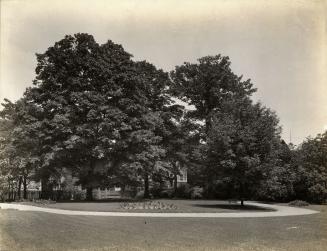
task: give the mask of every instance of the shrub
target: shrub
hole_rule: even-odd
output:
[[[0,175],[0,201],[4,202],[8,197],[9,192],[9,188],[7,178],[8,177]]]
[[[191,199],[202,199],[203,197],[203,193],[204,189],[202,187],[196,186],[191,189],[191,193],[190,195]]]
[[[142,190],[143,191],[138,191],[135,196],[136,199],[143,199],[144,197],[144,191]]]
[[[325,186],[325,185],[317,183],[310,187],[309,187],[308,191],[309,191],[310,200],[314,202],[321,203],[325,202],[327,198],[327,190]]]
[[[191,196],[191,192],[190,185],[188,184],[183,184],[179,186],[178,186],[174,195],[175,197],[180,198],[190,198]]]
[[[40,199],[38,200],[33,200],[33,203],[40,204],[45,204],[43,205],[48,204],[55,204],[56,202],[57,201],[53,201],[49,199],[49,200]]]
[[[309,203],[305,201],[299,200],[295,200],[290,202],[289,201],[288,205],[293,206],[300,207],[309,206]]]
[[[161,197],[161,194],[163,190],[160,186],[153,186],[150,190],[150,195],[151,193],[154,198],[158,198]]]
[[[73,193],[73,199],[76,200],[82,200],[86,199],[86,193],[85,191],[81,191],[77,189],[75,189]]]
[[[159,197],[164,198],[172,198],[174,193],[175,192],[171,189],[165,189],[161,191],[159,195]]]
[[[122,192],[120,193],[123,198],[135,198],[137,195],[137,190],[135,189],[125,189],[124,191],[120,191]]]

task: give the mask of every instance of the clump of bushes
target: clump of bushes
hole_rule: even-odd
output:
[[[144,197],[144,191],[138,191],[135,196],[135,199],[140,200],[138,199],[143,199]]]
[[[203,188],[198,186],[192,187],[190,185],[186,184],[184,185],[180,185],[177,189],[176,193],[173,195],[177,198],[194,199],[201,199],[203,198],[203,194],[204,190]]]
[[[160,195],[162,191],[162,188],[159,186],[152,186],[154,187],[150,188],[150,193],[154,198],[158,198],[162,197]]]
[[[159,195],[160,198],[171,198],[174,196],[174,192],[173,189],[165,189],[161,191]]]
[[[176,192],[174,188],[169,188],[163,189],[160,187],[154,187],[150,189],[150,197],[153,198],[166,198],[170,199],[174,198],[189,199],[202,199],[204,190],[203,188],[198,186],[192,187],[188,184],[182,184],[177,187]],[[139,191],[136,196],[135,198],[138,199],[143,199],[144,193],[144,191]]]
[[[177,187],[176,191],[173,190],[175,189],[165,189],[160,192],[159,197],[162,198],[172,198],[191,199],[202,199],[203,197],[203,188],[198,186],[192,187],[188,184],[184,184]]]
[[[310,204],[308,202],[301,200],[295,200],[290,202],[287,204],[291,206],[302,207],[309,206]]]
[[[33,203],[40,204],[54,204],[57,202],[55,201],[49,199],[49,200],[40,199],[38,200],[33,200]]]
[[[173,204],[161,202],[159,201],[150,201],[146,202],[130,203],[123,203],[120,205],[121,209],[134,210],[176,210],[177,208],[177,206]]]
[[[126,189],[123,191],[121,191],[121,197],[124,198],[136,198],[137,194],[137,190],[135,189]]]
[[[80,191],[76,189],[75,189],[73,193],[73,200],[79,200],[77,201],[81,200],[85,200],[86,198],[86,193],[84,191]],[[71,197],[70,199],[72,199]]]
[[[192,188],[191,191],[190,195],[191,199],[201,199],[203,198],[203,194],[204,190],[202,187],[196,186]]]
[[[50,204],[54,204],[57,202],[52,200],[48,199],[50,200],[40,199],[19,199],[21,200],[16,200],[16,202],[19,202],[23,204],[32,204],[30,203],[35,204],[45,205]]]
[[[187,199],[190,198],[191,192],[191,190],[190,185],[186,184],[183,184],[178,186],[175,193],[174,192],[174,197],[179,198]]]

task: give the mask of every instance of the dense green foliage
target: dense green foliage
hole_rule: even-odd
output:
[[[315,138],[310,138],[303,142],[296,152],[297,155],[296,158],[297,163],[295,163],[297,178],[295,185],[295,192],[299,195],[298,197],[302,199],[308,199],[315,202],[327,201],[327,130],[325,133],[317,135]]]
[[[197,132],[200,144],[195,145],[194,159],[198,158],[198,169],[204,179],[202,185],[206,186],[208,195],[212,194],[213,187],[218,183],[224,184],[238,197],[242,199],[253,194],[257,184],[261,179],[261,164],[265,162],[271,151],[273,141],[279,138],[278,121],[274,113],[259,104],[253,104],[250,96],[255,91],[250,80],[242,81],[242,77],[238,77],[231,71],[229,58],[219,56],[200,58],[198,64],[185,63],[173,72],[173,93],[189,104],[195,106],[195,110],[188,112],[187,117],[191,120],[202,120],[203,124],[199,126]]]
[[[191,197],[194,190],[197,197],[238,198],[242,200],[252,198],[276,200],[301,199],[320,202],[326,200],[327,160],[326,133],[306,141],[297,149],[290,148],[280,137],[279,121],[275,113],[261,104],[253,102],[251,96],[256,90],[250,80],[244,80],[232,72],[229,58],[220,55],[201,58],[197,63],[184,63],[169,74],[144,61],[136,62],[121,46],[109,41],[101,45],[89,34],[77,34],[73,36],[67,36],[37,56],[36,76],[32,86],[25,91],[24,96],[15,103],[5,100],[0,116],[0,183],[1,195],[11,193],[8,199],[15,199],[16,193],[23,186],[25,199],[27,182],[33,180],[42,182],[42,198],[50,198],[53,188],[60,185],[60,179],[67,171],[77,178],[78,182],[86,191],[87,199],[92,199],[92,189],[100,187],[118,186],[124,188],[144,186],[144,197],[150,197],[150,186],[158,195],[164,181],[175,185],[173,195]],[[182,167],[187,168],[190,186],[187,192],[177,186],[177,177]],[[186,102],[192,109],[182,106],[180,101]]]

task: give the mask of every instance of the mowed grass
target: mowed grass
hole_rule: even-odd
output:
[[[115,250],[220,250],[232,251],[241,250],[245,251],[249,250],[266,251],[278,250],[321,251],[326,250],[327,244],[327,206],[310,206],[310,208],[321,211],[319,214],[300,216],[261,218],[152,218],[116,217],[78,216],[57,215],[37,212],[27,212],[12,210],[0,210],[0,250],[38,250],[100,251]]]
[[[182,213],[180,212],[189,213],[219,213],[240,212],[238,211],[247,212],[274,211],[271,209],[249,205],[246,205],[242,207],[239,203],[237,204],[224,201],[214,200],[169,200],[162,199],[160,200],[151,200],[155,204],[158,202],[162,203],[166,205],[172,205],[176,206],[176,209],[163,210],[157,209],[125,209],[121,206],[126,202],[112,201],[82,202],[62,202],[51,204],[22,203],[26,204],[42,207],[70,210],[88,211],[113,212],[175,212]],[[141,205],[144,203],[149,203],[149,201],[136,201],[135,204]],[[129,204],[133,204],[133,202],[129,200]]]

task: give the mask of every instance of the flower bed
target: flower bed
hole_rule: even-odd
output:
[[[120,204],[120,208],[122,209],[133,210],[176,210],[179,208],[174,204],[166,203],[158,201],[152,202],[154,201],[149,201],[145,202],[129,203],[124,203]]]

